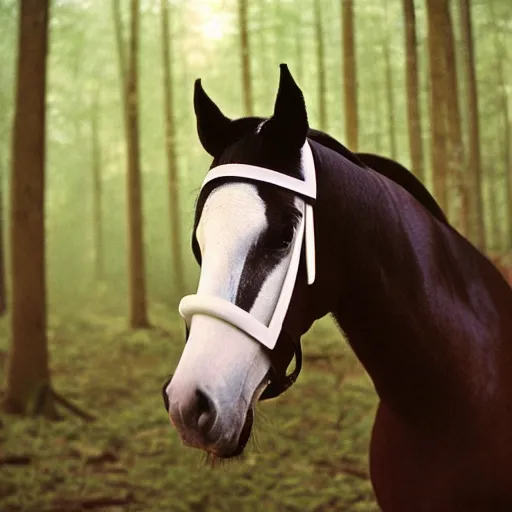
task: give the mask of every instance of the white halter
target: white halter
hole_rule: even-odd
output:
[[[190,295],[183,297],[179,305],[179,312],[189,327],[193,314],[204,314],[218,318],[238,328],[271,350],[275,347],[289,306],[297,277],[303,240],[305,244],[307,276],[309,286],[315,281],[315,250],[313,206],[302,197],[316,200],[316,176],[313,156],[307,140],[301,151],[301,164],[304,181],[261,167],[242,164],[225,164],[214,168],[207,174],[201,188],[211,181],[219,178],[234,177],[269,183],[296,193],[300,196],[298,201],[302,216],[295,234],[290,262],[274,312],[268,326],[260,322],[248,312],[225,299],[205,294]]]

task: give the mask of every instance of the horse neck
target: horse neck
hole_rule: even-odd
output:
[[[452,245],[465,244],[476,253],[464,240],[449,227],[438,222],[401,187],[371,171],[362,169],[341,157],[315,145],[318,174],[318,204],[316,212],[318,260],[317,281],[313,295],[317,307],[330,310],[347,336],[351,346],[372,379],[381,399],[401,410],[414,409],[420,403],[422,415],[430,402],[437,404],[441,393],[450,404],[449,394],[460,404],[459,395],[465,392],[467,365],[483,365],[484,372],[492,372],[499,335],[489,340],[484,353],[475,353],[483,347],[476,346],[467,339],[467,330],[477,329],[476,320],[464,310],[469,294],[464,277],[453,263]]]

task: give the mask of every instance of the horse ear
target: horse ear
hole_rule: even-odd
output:
[[[231,120],[223,114],[216,104],[211,100],[202,87],[200,78],[195,81],[194,94],[194,107],[197,123],[197,129],[199,138],[204,149],[213,157],[218,157],[229,144],[231,132]]]
[[[304,98],[301,90],[294,80],[286,64],[280,64],[280,79],[279,86],[274,108],[274,114],[264,126],[264,130],[265,134],[269,134],[273,139],[284,143],[291,149],[298,149],[302,147],[306,140],[309,127],[306,108]]]

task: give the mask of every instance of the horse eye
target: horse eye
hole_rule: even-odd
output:
[[[270,242],[273,249],[278,250],[283,250],[288,248],[293,239],[294,233],[294,228],[293,224],[287,224],[279,229],[274,232],[276,233],[272,237]]]
[[[288,224],[283,228],[282,233],[282,239],[283,243],[287,246],[292,242],[294,234],[294,227],[292,224]]]

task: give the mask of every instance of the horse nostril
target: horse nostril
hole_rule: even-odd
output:
[[[215,407],[211,399],[201,390],[197,388],[196,392],[197,420],[197,424],[198,430],[205,438],[212,428],[216,418],[216,412]]]

